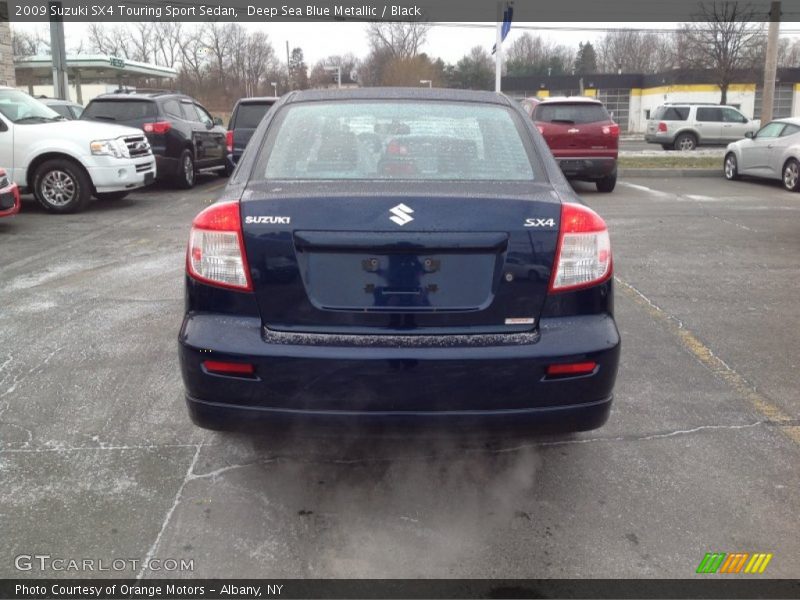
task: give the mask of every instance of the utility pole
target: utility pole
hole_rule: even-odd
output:
[[[290,41],[286,40],[286,46],[287,68],[287,74],[289,82],[289,88],[292,89],[292,78],[290,58],[289,42]]]
[[[773,116],[774,100],[777,70],[777,64],[781,11],[781,1],[772,1],[770,7],[769,24],[766,57],[764,72],[764,81],[762,95],[762,106],[760,118],[763,125],[772,120]]]
[[[64,100],[69,100],[68,76],[66,66],[66,54],[63,21],[61,17],[50,17],[50,32],[52,63],[53,85],[53,95],[57,98]],[[49,7],[56,6],[60,8],[62,2],[50,2]],[[52,8],[47,11],[52,15]]]
[[[504,6],[503,2],[497,1],[497,8],[496,40],[495,45],[495,92],[501,92],[502,63],[502,29],[504,13]]]

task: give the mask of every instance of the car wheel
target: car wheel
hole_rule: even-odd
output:
[[[697,146],[697,140],[693,134],[683,133],[676,138],[674,142],[674,149],[681,151],[690,151],[694,150]]]
[[[787,190],[795,192],[800,190],[800,162],[794,159],[789,159],[785,164],[783,168],[783,177],[782,177],[784,186]]]
[[[193,156],[190,150],[186,149],[181,155],[179,162],[178,172],[176,175],[176,183],[179,188],[184,189],[191,189],[195,184],[196,173]]]
[[[229,162],[226,162],[224,169],[223,169],[219,171],[219,175],[223,177],[230,177],[235,169],[235,166],[230,164]]]
[[[35,173],[33,186],[34,194],[38,202],[47,210],[54,213],[71,213],[83,210],[87,207],[91,197],[91,182],[84,170],[72,161],[65,159],[56,159],[47,161],[38,167]]]
[[[615,171],[614,173],[602,179],[596,181],[597,191],[603,193],[608,193],[612,192],[615,188],[616,183],[617,179],[617,174]]]
[[[736,157],[733,153],[729,153],[725,158],[724,163],[724,172],[726,179],[731,180],[735,180],[739,179],[738,169],[738,165]]]
[[[98,200],[105,201],[115,201],[123,199],[129,195],[129,191],[117,191],[119,192],[99,193],[95,194],[95,196]]]

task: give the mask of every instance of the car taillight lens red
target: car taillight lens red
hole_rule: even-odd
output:
[[[241,363],[217,361],[203,361],[203,367],[208,371],[212,373],[216,373],[236,375],[252,376],[255,372],[253,364],[247,363]]]
[[[171,128],[171,123],[167,121],[161,121],[163,122],[144,123],[143,129],[145,133],[149,133],[161,135],[166,134]]]
[[[233,151],[233,132],[232,130],[228,130],[226,134],[226,143],[227,151],[230,153],[234,152]]]
[[[658,132],[667,132],[667,124],[664,122],[659,122],[658,127]]]
[[[546,370],[547,376],[561,376],[578,375],[592,373],[597,366],[595,362],[591,361],[587,361],[585,362],[549,365]]]
[[[609,234],[605,223],[602,218],[586,206],[564,202],[561,211],[561,220],[558,245],[553,274],[549,288],[550,292],[560,292],[583,288],[598,284],[608,279],[612,273],[612,258]]]
[[[201,212],[193,221],[187,254],[187,271],[190,276],[203,282],[223,287],[247,291],[253,291],[244,250],[239,206],[239,202],[227,202],[210,206]]]
[[[603,126],[602,131],[604,135],[610,135],[613,137],[619,137],[620,131],[620,126],[617,124],[613,124],[609,126]]]

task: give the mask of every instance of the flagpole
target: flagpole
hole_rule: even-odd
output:
[[[501,89],[502,59],[502,28],[504,17],[503,2],[498,0],[497,5],[496,43],[495,50],[495,91],[500,93]]]

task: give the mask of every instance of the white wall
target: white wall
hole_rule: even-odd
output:
[[[82,98],[82,102],[84,106],[93,98],[101,94],[112,92],[118,88],[118,84],[81,84]],[[33,96],[44,95],[50,97],[54,97],[53,85],[33,85]],[[77,103],[77,94],[75,85],[70,83],[69,88],[70,100]],[[28,86],[17,86],[19,90],[29,91]]]

